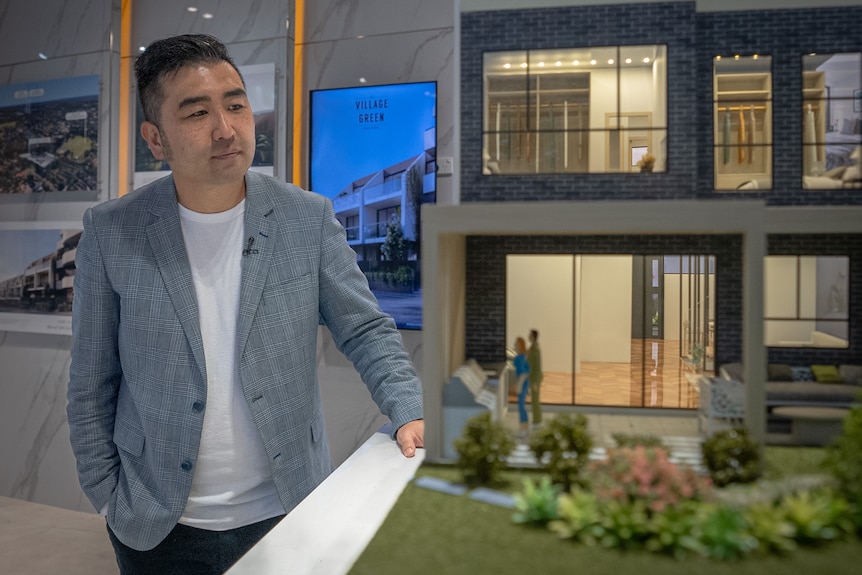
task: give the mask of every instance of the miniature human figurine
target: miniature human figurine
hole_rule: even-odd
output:
[[[533,426],[537,426],[541,424],[542,420],[542,410],[540,398],[540,387],[543,377],[541,358],[541,351],[538,344],[538,330],[532,329],[529,335],[530,346],[527,355],[527,360],[529,367],[529,385],[531,397],[532,422]]]
[[[517,353],[513,361],[516,375],[516,388],[520,388],[518,397],[519,422],[521,431],[526,431],[528,424],[528,417],[525,405],[526,400],[526,396],[529,390],[530,366],[526,356],[527,350],[525,341],[522,337],[518,337],[515,342],[515,349]]]

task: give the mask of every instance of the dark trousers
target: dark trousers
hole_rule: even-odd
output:
[[[282,519],[283,515],[246,526],[226,531],[209,531],[178,524],[159,545],[148,551],[137,551],[120,542],[108,526],[108,533],[115,552],[121,575],[221,575],[255,544]]]

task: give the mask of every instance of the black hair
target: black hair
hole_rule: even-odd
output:
[[[139,97],[146,120],[158,125],[160,118],[160,110],[164,97],[162,82],[165,77],[175,74],[183,67],[196,64],[226,62],[236,70],[245,85],[241,74],[231,58],[225,45],[214,36],[202,34],[188,34],[153,41],[137,59],[134,67]]]

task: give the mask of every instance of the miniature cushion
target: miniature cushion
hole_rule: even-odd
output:
[[[767,376],[768,381],[793,381],[793,374],[791,366],[787,364],[768,364],[767,368],[768,378]]]
[[[843,381],[836,365],[812,365],[811,370],[814,376],[815,381],[819,383],[842,383]]]

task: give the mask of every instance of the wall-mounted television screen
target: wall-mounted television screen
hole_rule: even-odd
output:
[[[357,260],[382,308],[394,318],[400,329],[421,329],[422,311],[420,264],[421,227],[420,211],[422,204],[436,202],[436,81],[311,91],[310,99],[310,189],[331,199],[338,219],[345,229],[348,242],[357,254]]]

